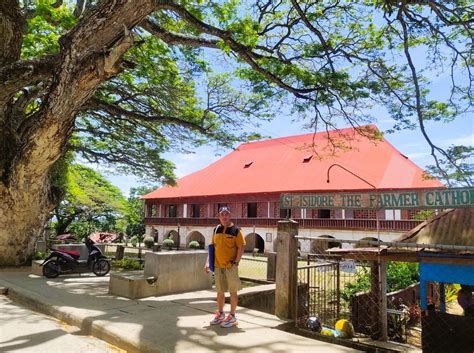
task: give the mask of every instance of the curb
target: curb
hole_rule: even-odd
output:
[[[0,287],[0,293],[7,295],[13,301],[33,310],[55,318],[69,325],[79,327],[81,335],[89,335],[102,340],[130,353],[157,353],[161,352],[159,348],[146,342],[133,342],[122,336],[110,332],[105,326],[94,323],[95,317],[83,317],[67,312],[67,309],[63,309],[45,302],[44,303],[35,298],[37,294],[33,295],[23,290],[19,290],[13,286]]]

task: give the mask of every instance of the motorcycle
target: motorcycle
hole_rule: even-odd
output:
[[[103,255],[101,251],[90,238],[86,238],[85,243],[88,250],[88,256],[87,260],[79,260],[81,252],[72,250],[53,250],[49,256],[42,262],[42,272],[45,277],[50,278],[55,278],[62,274],[76,272],[79,270],[84,269],[90,270],[97,276],[104,276],[109,273],[111,266],[110,262],[105,255]]]

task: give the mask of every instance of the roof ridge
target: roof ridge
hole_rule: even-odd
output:
[[[272,138],[264,140],[254,141],[247,142],[243,143],[236,148],[236,151],[243,147],[246,149],[254,147],[258,147],[258,145],[269,146],[275,143],[279,142],[285,145],[287,144],[281,141],[283,140],[289,140],[293,139],[304,140],[304,138],[310,135],[319,137],[324,136],[328,134],[332,135],[336,134],[344,134],[349,131],[353,131],[357,129],[371,128],[375,129],[379,131],[378,127],[374,124],[368,124],[356,127],[336,128],[338,129],[315,132],[286,136]],[[290,143],[295,144],[301,141],[291,141]]]

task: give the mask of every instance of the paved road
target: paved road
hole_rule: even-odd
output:
[[[78,328],[66,324],[47,316],[27,309],[13,302],[4,295],[0,295],[0,352],[17,352],[54,353],[58,352],[77,353],[112,353],[125,352],[105,342],[90,336],[83,336]]]

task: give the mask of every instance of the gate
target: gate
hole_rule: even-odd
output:
[[[301,327],[305,326],[306,321],[309,317],[318,316],[323,324],[329,326],[334,326],[335,322],[341,318],[340,271],[340,260],[338,257],[310,254],[308,257],[306,265],[302,264],[298,266],[297,274],[298,282],[298,293],[297,297],[299,310],[298,311],[297,325]]]
[[[299,261],[298,265],[297,274],[298,283],[297,288],[297,308],[298,306],[296,325],[305,329],[307,318],[317,316],[324,326],[333,327],[339,319],[351,319],[351,310],[350,303],[342,297],[346,283],[355,282],[358,271],[367,271],[368,264],[363,262],[347,261],[341,260],[340,256],[335,255],[317,254],[309,254],[306,263]]]

